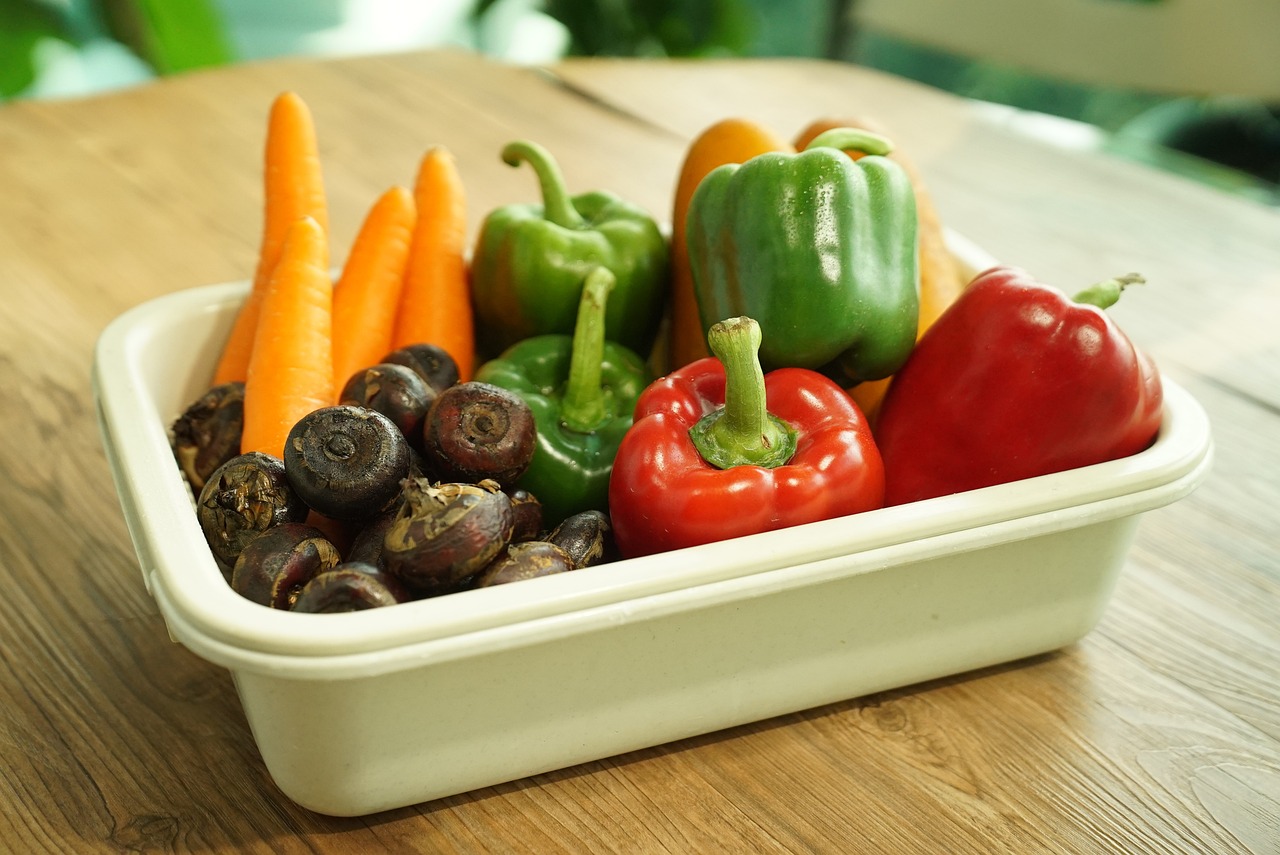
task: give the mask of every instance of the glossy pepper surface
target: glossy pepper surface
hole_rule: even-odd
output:
[[[1138,453],[1153,441],[1162,423],[1162,386],[1156,366],[1105,313],[1125,285],[1141,279],[1131,275],[1098,284],[1071,298],[1016,268],[996,267],[979,275],[921,339],[911,357],[894,378],[880,411],[875,434],[886,466],[887,504],[900,504],[1079,467]]]
[[[919,310],[917,340],[959,295],[968,281],[961,266],[949,247],[946,232],[922,173],[902,147],[897,147],[887,156],[901,165],[910,179],[914,188],[917,216],[917,256],[919,291]],[[874,426],[880,406],[892,377],[861,382],[847,390]],[[838,127],[853,127],[877,133],[884,132],[877,124],[865,119],[844,119],[824,118],[815,121],[801,131],[794,142],[794,148],[802,150],[821,133]],[[848,155],[856,160],[863,155],[858,152],[849,150]]]
[[[797,525],[877,508],[883,503],[884,469],[864,416],[837,384],[810,369],[786,368],[763,374],[757,357],[761,331],[752,318],[737,318],[713,325],[707,336],[714,356],[695,361],[654,382],[640,395],[633,424],[618,450],[609,489],[610,514],[618,550],[627,558]]]
[[[537,432],[534,456],[517,485],[536,496],[543,507],[544,523],[550,528],[573,514],[588,510],[607,511],[609,479],[617,449],[631,422],[636,401],[648,381],[646,365],[639,355],[619,344],[604,340],[604,319],[609,293],[616,284],[613,275],[605,268],[595,268],[583,284],[578,318],[573,336],[551,334],[524,339],[506,350],[500,357],[481,366],[476,379],[511,390],[521,396],[533,411]]]
[[[618,280],[607,311],[606,338],[646,355],[652,349],[667,290],[668,245],[655,220],[641,208],[604,190],[569,196],[559,167],[546,149],[526,140],[508,144],[501,153],[505,162],[515,167],[527,161],[538,175],[543,201],[541,205],[512,204],[492,210],[482,223],[472,264],[472,287],[480,351],[491,356],[522,339],[543,334],[572,334],[582,285],[587,273],[596,266],[606,266]]]
[[[709,355],[696,299],[685,236],[689,204],[699,184],[716,167],[729,163],[741,163],[760,154],[773,151],[793,151],[792,147],[766,127],[743,118],[730,117],[718,121],[706,128],[691,141],[680,169],[674,195],[670,249],[670,308],[669,365],[674,369]]]
[[[887,139],[868,132],[840,127],[818,135],[802,153],[763,153],[739,165],[725,164],[704,177],[690,203],[686,227],[687,246],[701,321],[705,329],[722,317],[749,316],[758,321],[764,334],[759,358],[766,371],[786,365],[821,370],[846,385],[889,376],[903,363],[915,342],[918,317],[917,218],[913,185],[904,169],[884,155],[892,148]],[[845,148],[872,152],[856,161],[845,155]]]

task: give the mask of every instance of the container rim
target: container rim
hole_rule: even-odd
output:
[[[643,609],[693,608],[710,596],[756,596],[778,585],[803,584],[838,565],[842,572],[892,571],[892,562],[919,560],[938,551],[980,548],[996,538],[1015,539],[1058,528],[1144,512],[1182,498],[1202,480],[1213,456],[1209,420],[1197,400],[1166,377],[1163,427],[1153,445],[1136,455],[1087,467],[890,508],[584,569],[570,573],[350,614],[316,615],[271,610],[243,599],[230,589],[208,550],[195,517],[190,490],[172,458],[166,427],[177,414],[160,411],[147,354],[159,335],[173,336],[229,311],[244,297],[246,282],[191,288],[153,299],[123,313],[102,332],[95,351],[93,384],[102,439],[145,581],[175,639],[211,661],[230,667],[321,678],[394,670],[423,661],[465,655],[477,645],[507,644],[629,619]]]

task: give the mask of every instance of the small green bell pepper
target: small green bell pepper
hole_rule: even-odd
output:
[[[523,338],[549,333],[570,334],[574,327],[581,287],[587,273],[596,266],[606,266],[618,280],[608,305],[606,337],[640,353],[650,353],[662,315],[668,271],[668,245],[658,225],[645,211],[609,192],[595,191],[569,197],[558,165],[544,148],[529,141],[516,141],[503,148],[502,157],[512,167],[526,161],[534,168],[540,183],[544,205],[511,204],[491,211],[482,224],[472,262],[472,287],[480,352],[492,356]]]
[[[703,331],[726,317],[750,316],[759,323],[764,337],[759,357],[765,371],[790,366],[821,370],[846,385],[890,376],[906,359],[916,340],[918,313],[917,221],[914,192],[908,175],[897,163],[883,156],[893,148],[888,139],[863,131],[843,127],[822,133],[798,154],[767,152],[742,163],[719,166],[702,180],[690,202],[685,232]],[[855,161],[843,152],[850,149],[869,153]]]
[[[585,277],[573,336],[551,334],[524,339],[480,367],[475,379],[513,391],[527,402],[533,413],[538,436],[532,461],[517,485],[535,495],[543,506],[545,526],[552,527],[569,516],[589,509],[607,511],[608,483],[619,444],[630,426],[637,398],[649,380],[645,361],[631,349],[604,339],[606,307],[616,279],[606,267],[596,267]]]

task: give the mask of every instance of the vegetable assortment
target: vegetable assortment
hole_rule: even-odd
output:
[[[1104,312],[1137,274],[1098,284],[1072,299],[1020,270],[995,267],[964,285],[918,172],[870,122],[817,120],[789,143],[747,119],[723,119],[693,139],[676,180],[671,239],[642,208],[603,190],[571,196],[552,154],[533,141],[515,140],[500,151],[505,163],[533,167],[542,204],[510,205],[488,212],[468,259],[465,185],[452,154],[440,145],[426,149],[411,189],[395,185],[374,200],[334,283],[322,175],[312,115],[296,93],[283,93],[270,106],[264,164],[264,228],[253,284],[230,331],[206,392],[172,423],[174,458],[192,488],[199,523],[231,588],[265,607],[315,612],[353,611],[508,583],[918,501],[1135,454],[1152,442],[1161,426],[1160,374]]]

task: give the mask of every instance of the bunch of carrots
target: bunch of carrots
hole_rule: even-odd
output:
[[[259,451],[282,458],[287,435],[297,421],[314,410],[334,404],[349,377],[398,348],[427,341],[443,348],[455,359],[464,380],[473,370],[474,335],[465,248],[466,204],[464,188],[451,152],[438,145],[423,155],[412,191],[402,186],[391,187],[374,202],[356,236],[336,283],[331,277],[327,203],[314,123],[308,106],[295,92],[285,92],[276,98],[269,113],[264,166],[264,226],[253,286],[235,321],[215,371],[214,383],[245,382],[242,452]]]

